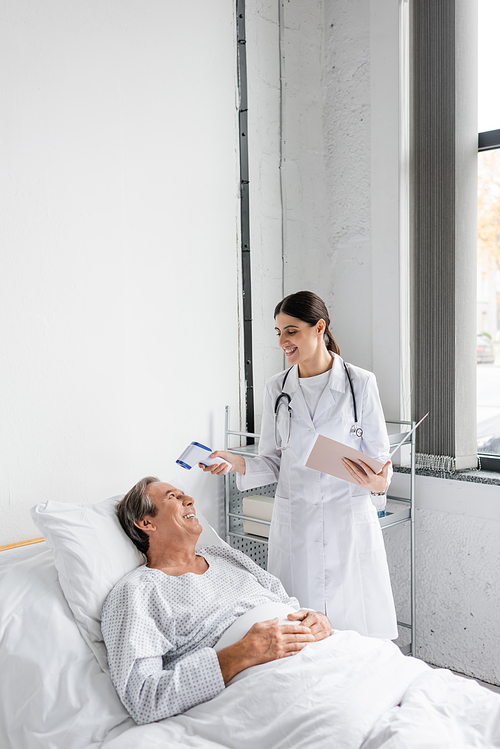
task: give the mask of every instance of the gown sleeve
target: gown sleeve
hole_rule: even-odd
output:
[[[373,373],[369,373],[363,393],[362,404],[362,421],[363,435],[360,448],[365,454],[384,464],[390,459],[390,446],[385,419],[375,376]],[[379,509],[383,509],[386,503],[386,495],[378,497],[370,495],[373,504]],[[393,473],[392,464],[389,469],[388,480],[389,486]]]
[[[144,590],[125,587],[116,592],[112,591],[105,603],[102,614],[102,631],[107,650],[111,678],[122,702],[136,723],[143,724],[163,719],[183,712],[196,705],[211,699],[221,692],[225,687],[216,652],[211,648],[206,647],[190,653],[169,668],[167,654],[175,652],[175,618],[172,612],[165,610],[165,603],[157,600],[154,589]],[[159,616],[163,618],[161,632],[156,620]]]
[[[259,446],[259,456],[245,458],[246,470],[245,475],[237,474],[236,478],[237,488],[242,491],[276,482],[279,476],[281,453],[276,449],[274,431],[274,405],[270,389],[269,381],[265,386],[261,431]]]

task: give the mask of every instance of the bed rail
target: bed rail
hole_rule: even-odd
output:
[[[37,537],[39,538],[30,539],[11,544],[0,546],[0,552],[3,551],[39,543],[44,541],[46,539],[43,537]]]

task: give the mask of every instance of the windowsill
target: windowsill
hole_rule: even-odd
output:
[[[416,469],[416,476],[424,476],[438,478],[447,479],[500,486],[500,473],[495,471],[488,471],[473,469],[452,472],[436,471],[425,469]],[[410,467],[394,466],[394,473],[410,474]]]

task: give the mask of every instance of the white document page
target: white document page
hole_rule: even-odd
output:
[[[342,463],[342,458],[348,458],[354,462],[363,461],[376,473],[380,471],[384,464],[374,459],[351,447],[321,435],[317,435],[315,442],[307,459],[305,465],[315,470],[320,471],[355,484],[358,484],[349,473]]]

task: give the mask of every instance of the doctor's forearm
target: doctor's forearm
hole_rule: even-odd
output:
[[[238,489],[244,490],[253,488],[276,482],[279,477],[279,462],[272,459],[266,456],[259,455],[248,459],[246,463],[246,470],[244,476],[240,474],[236,476]]]

